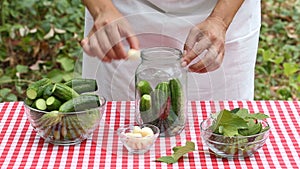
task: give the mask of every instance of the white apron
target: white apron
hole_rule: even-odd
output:
[[[254,95],[254,69],[258,44],[260,25],[260,0],[245,0],[232,22],[226,34],[225,55],[221,67],[215,71],[203,74],[193,73],[188,73],[188,100],[252,100]],[[139,40],[141,49],[149,47],[160,46],[167,46],[182,49],[189,31],[194,25],[199,23],[205,19],[210,13],[218,0],[112,0],[115,5],[130,23]],[[135,69],[141,61],[114,61],[111,63],[104,63],[96,58],[90,57],[84,54],[83,63],[83,77],[90,78],[96,78],[99,86],[99,94],[103,96],[108,100],[134,100],[135,90],[134,79],[135,81]],[[87,10],[86,14],[85,31],[85,37],[93,25],[93,19]]]

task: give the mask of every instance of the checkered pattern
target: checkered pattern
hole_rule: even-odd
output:
[[[159,138],[148,153],[141,155],[130,155],[122,145],[118,139],[116,132],[117,128],[122,125],[134,122],[134,102],[108,102],[106,106],[106,112],[102,118],[100,126],[89,139],[80,144],[69,146],[57,146],[47,143],[37,135],[27,120],[24,110],[23,102],[0,103],[0,164],[1,168],[112,168],[186,168],[247,168],[300,168],[300,139],[299,135],[300,127],[300,102],[296,101],[222,101],[218,102],[210,101],[191,101],[188,107],[188,123],[184,131],[179,135],[175,137],[165,138]],[[249,158],[231,160],[218,158],[208,153],[208,149],[202,142],[200,136],[200,122],[207,117],[209,113],[218,111],[225,108],[230,109],[238,107],[248,108],[252,112],[262,112],[270,115],[272,117],[268,121],[271,127],[271,134],[265,145],[253,156]],[[196,151],[187,155],[180,159],[178,163],[168,165],[153,161],[158,157],[171,154],[171,148],[176,145],[184,145],[186,140],[190,140],[196,143],[196,148],[201,151]]]

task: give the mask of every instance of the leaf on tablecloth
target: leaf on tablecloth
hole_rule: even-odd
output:
[[[173,157],[174,156],[164,156],[159,158],[155,161],[163,162],[169,164],[175,163],[176,162]]]
[[[175,163],[184,155],[190,152],[195,151],[195,143],[191,142],[192,141],[187,141],[185,146],[177,146],[173,147],[173,149],[174,153],[170,156],[164,156],[157,159],[156,161],[163,162],[169,164]]]

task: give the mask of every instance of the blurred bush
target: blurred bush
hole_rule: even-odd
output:
[[[287,0],[289,1],[277,0],[274,1],[268,0],[266,1],[262,1],[262,25],[260,37],[259,48],[257,58],[255,82],[255,99],[260,100],[298,100],[300,97],[300,40],[299,42],[300,34],[300,0]]]
[[[0,49],[0,102],[5,101],[24,100],[24,92],[29,83],[43,77],[47,77],[57,82],[68,80],[73,77],[80,76],[81,66],[81,50],[79,42],[83,35],[84,13],[84,7],[79,0],[21,0],[1,0]]]

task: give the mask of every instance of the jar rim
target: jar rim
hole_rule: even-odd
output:
[[[170,47],[152,47],[150,48],[146,48],[142,50],[141,51],[141,58],[144,60],[151,60],[157,58],[155,57],[159,57],[159,61],[160,60],[168,60],[173,59],[178,60],[182,57],[182,53],[179,49]],[[157,55],[153,55],[153,53],[159,53],[159,56]],[[163,55],[165,55],[165,57],[160,57]],[[150,57],[151,55],[151,59]]]

